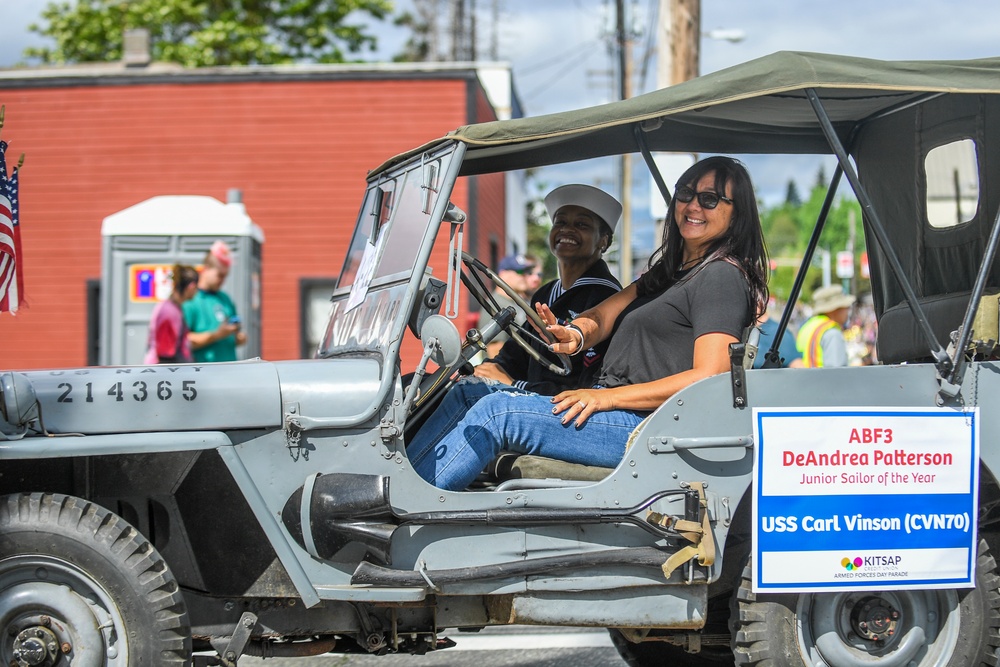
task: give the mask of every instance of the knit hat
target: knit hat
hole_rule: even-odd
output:
[[[229,246],[223,241],[217,240],[212,245],[209,251],[210,255],[222,265],[227,268],[230,268],[232,264],[232,255]]]

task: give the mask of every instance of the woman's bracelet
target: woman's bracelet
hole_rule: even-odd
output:
[[[585,340],[585,336],[583,332],[580,327],[571,322],[564,326],[566,329],[574,332],[578,334],[580,338],[579,346],[577,350],[569,354],[569,356],[575,356],[581,353],[584,349]]]

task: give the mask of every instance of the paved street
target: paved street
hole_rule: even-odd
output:
[[[476,634],[450,633],[445,635],[458,643],[456,647],[423,656],[399,655],[378,656],[362,655],[328,655],[309,658],[289,659],[264,659],[245,657],[239,661],[240,667],[463,667],[474,664],[478,667],[619,667],[624,665],[611,643],[605,629],[574,629],[520,627],[488,629]]]

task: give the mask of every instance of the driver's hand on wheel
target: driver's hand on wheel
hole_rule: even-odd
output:
[[[473,373],[477,377],[494,380],[513,386],[514,381],[499,364],[487,361],[476,366]]]

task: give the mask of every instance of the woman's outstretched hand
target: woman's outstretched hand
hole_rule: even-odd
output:
[[[535,304],[536,312],[546,325],[546,329],[556,340],[549,345],[549,349],[556,353],[571,355],[577,352],[582,341],[579,335],[558,324],[557,319],[546,304],[539,302]]]
[[[554,404],[552,411],[555,415],[562,414],[562,423],[566,424],[575,418],[575,426],[581,427],[593,413],[601,411],[608,411],[616,409],[613,398],[613,391],[609,389],[579,389],[561,392],[551,399]]]

